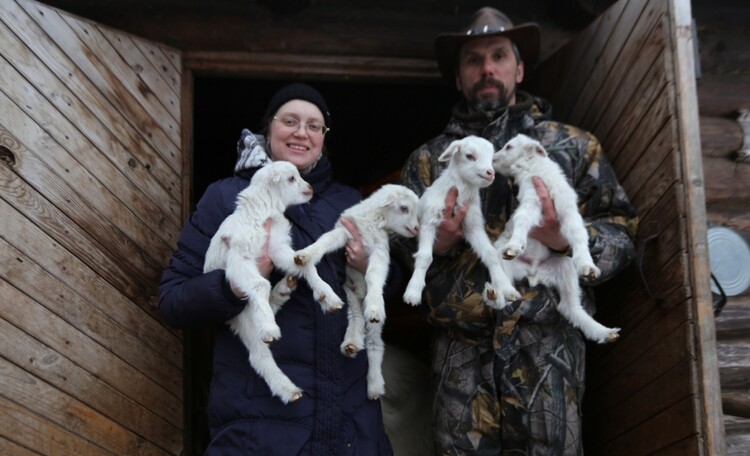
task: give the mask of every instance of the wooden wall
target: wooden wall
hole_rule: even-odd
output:
[[[557,117],[592,131],[602,142],[640,216],[637,244],[643,248],[643,281],[635,265],[600,290],[597,316],[603,323],[623,327],[621,340],[612,345],[591,347],[584,419],[587,451],[593,454],[624,455],[647,454],[723,454],[725,450],[714,328],[708,280],[704,195],[700,150],[689,2],[678,0],[635,0],[618,2],[547,63],[540,73],[563,74],[540,84],[540,90],[552,100]]]
[[[0,228],[0,453],[6,455],[179,454],[182,448],[182,357],[180,336],[159,323],[155,307],[156,284],[174,246],[183,217],[181,130],[181,59],[175,51],[81,20],[29,0],[1,0],[0,9]]]

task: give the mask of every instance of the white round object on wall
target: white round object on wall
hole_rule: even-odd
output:
[[[712,227],[707,230],[708,251],[711,271],[714,276],[727,296],[735,296],[741,294],[750,287],[750,248],[745,240],[737,232],[725,227]],[[719,294],[719,290],[712,281],[711,288],[713,293]]]

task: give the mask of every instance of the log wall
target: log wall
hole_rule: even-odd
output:
[[[746,242],[750,241],[750,162],[737,159],[745,138],[737,120],[739,109],[750,109],[750,30],[747,26],[750,21],[750,10],[745,2],[733,0],[693,0],[702,76],[697,81],[699,101],[701,136],[706,193],[707,223],[713,226],[725,226],[739,233]],[[750,331],[750,290],[739,295],[729,297],[724,308],[716,320],[718,354],[727,447],[727,455],[746,455],[750,450]]]

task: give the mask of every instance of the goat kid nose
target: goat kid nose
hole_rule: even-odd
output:
[[[488,179],[494,179],[495,175],[495,174],[494,170],[487,170],[486,172]]]

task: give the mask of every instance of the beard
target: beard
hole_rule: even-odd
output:
[[[516,89],[515,85],[510,88],[506,88],[502,82],[488,77],[480,80],[471,87],[470,94],[468,101],[470,107],[477,111],[484,112],[496,111],[500,109],[508,106],[515,93]],[[477,94],[480,90],[488,85],[497,88],[498,94],[496,95],[488,93],[481,95]]]

